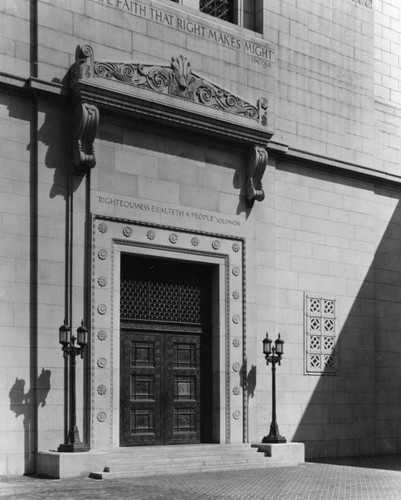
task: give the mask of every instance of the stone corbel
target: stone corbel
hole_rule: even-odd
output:
[[[97,107],[91,104],[79,102],[74,106],[73,131],[73,159],[75,168],[75,172],[79,175],[85,175],[89,169],[93,168],[96,164],[96,160],[94,143],[99,121],[99,112]]]
[[[247,175],[246,198],[247,206],[252,207],[255,201],[263,201],[265,197],[262,182],[263,173],[267,164],[268,154],[265,148],[260,146],[253,146],[248,153],[247,164]]]

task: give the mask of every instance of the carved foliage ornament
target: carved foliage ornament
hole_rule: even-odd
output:
[[[370,9],[372,9],[372,0],[353,0],[354,3],[366,7]]]
[[[94,55],[92,47],[86,45],[77,50],[75,70],[75,78],[103,78],[128,84],[140,88],[169,95],[194,102],[206,106],[228,112],[255,120],[264,127],[268,126],[267,118],[268,102],[267,98],[260,98],[254,105],[203,78],[192,70],[191,64],[188,58],[182,55],[172,57],[170,66],[162,66],[146,64],[99,61],[94,61]]]

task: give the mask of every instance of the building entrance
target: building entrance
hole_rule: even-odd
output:
[[[211,324],[211,270],[210,266],[126,255],[122,255],[120,316],[121,320],[121,345],[120,444],[124,446],[197,443],[211,441],[212,427]]]

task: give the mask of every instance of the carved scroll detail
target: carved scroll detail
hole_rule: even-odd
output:
[[[260,146],[255,146],[249,151],[247,165],[247,178],[246,201],[248,206],[253,206],[255,201],[263,201],[265,197],[262,182],[261,180],[268,160],[268,154],[265,148]],[[258,189],[254,187],[257,182],[259,184]],[[260,179],[257,181],[256,178]]]
[[[95,155],[94,142],[99,121],[99,112],[96,106],[85,103],[79,103],[75,105],[74,122],[74,135],[73,150],[74,164],[76,168],[76,172],[80,175],[84,175],[88,169],[93,168],[96,164],[96,159]]]
[[[102,62],[94,62],[93,76],[121,82],[137,87],[177,97],[213,108],[243,116],[258,121],[262,126],[267,126],[267,114],[268,102],[266,98],[258,99],[256,106],[212,83],[193,72],[190,62],[184,55],[172,57],[171,67],[132,63]],[[87,64],[84,68],[91,66]]]
[[[94,61],[94,53],[93,48],[89,45],[85,45],[81,46],[77,46],[75,54],[75,66],[74,70],[76,75],[73,75],[76,79],[93,77]]]

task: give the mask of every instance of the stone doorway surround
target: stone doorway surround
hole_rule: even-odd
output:
[[[245,359],[246,346],[244,280],[245,245],[242,238],[212,233],[190,231],[177,228],[94,215],[92,219],[92,272],[91,295],[92,312],[91,317],[90,363],[91,369],[90,392],[90,446],[92,450],[101,450],[119,447],[120,433],[120,313],[119,309],[120,291],[120,269],[121,253],[126,253],[207,264],[213,266],[212,317],[213,357],[212,361],[213,383],[213,441],[217,443],[239,443],[247,441],[247,417],[245,376],[246,372]]]

